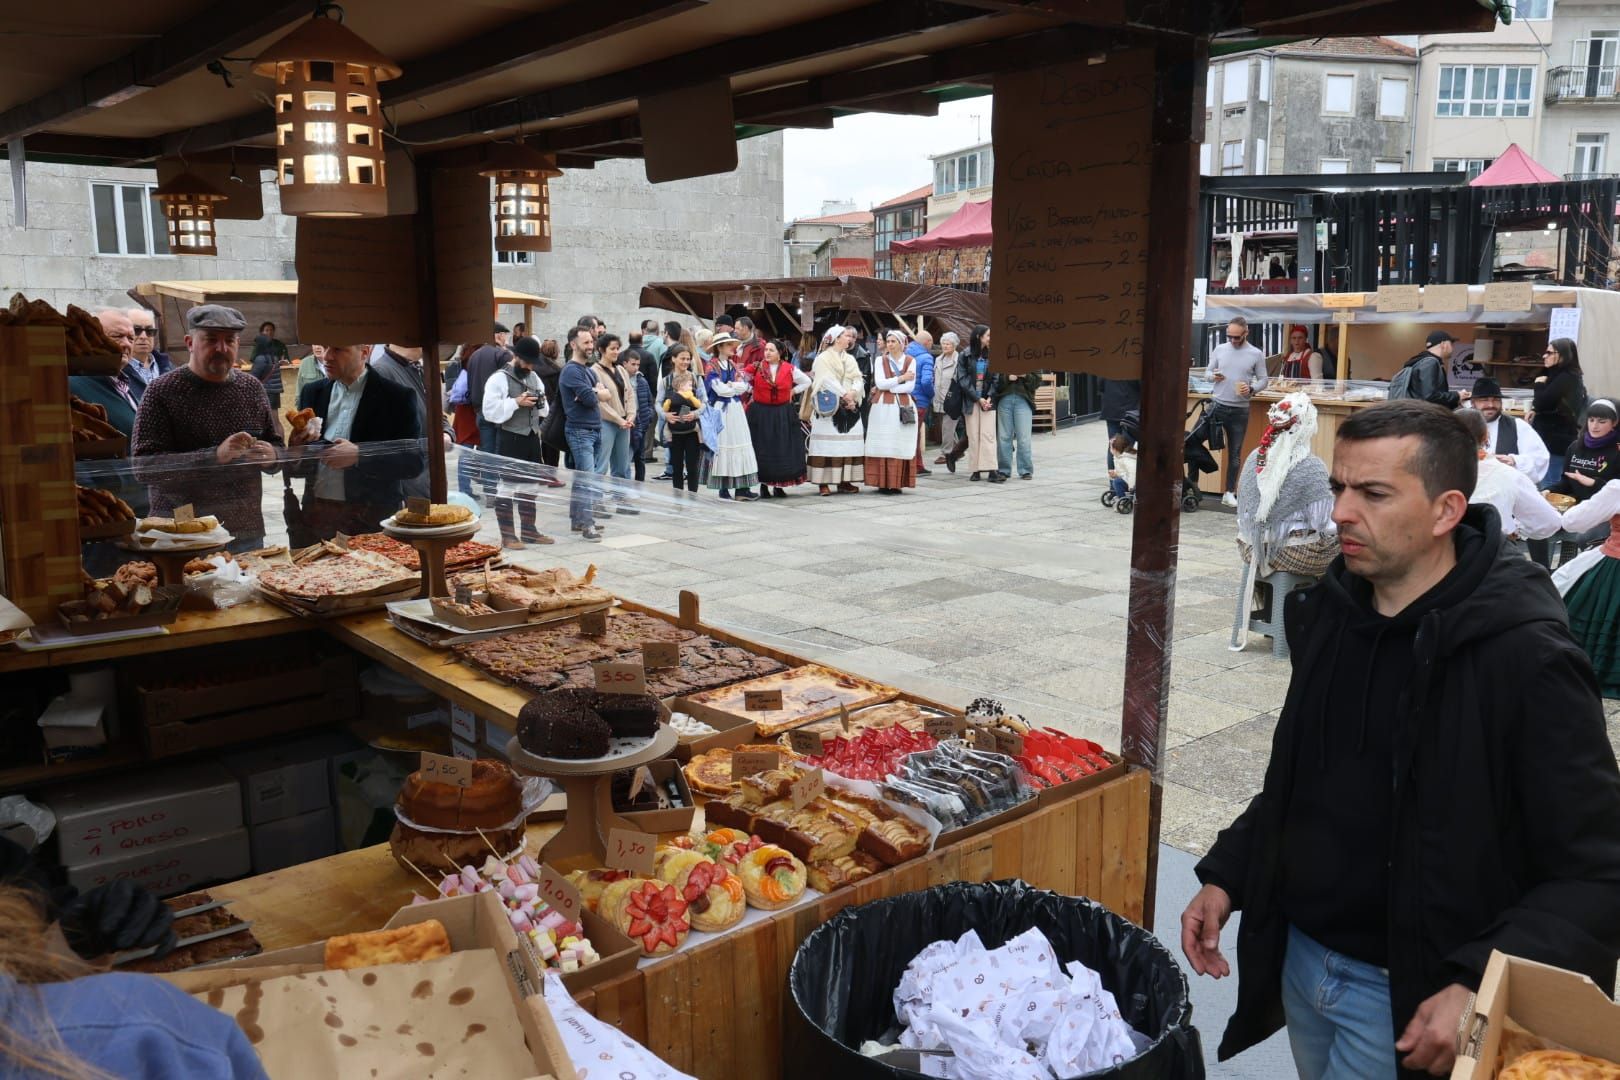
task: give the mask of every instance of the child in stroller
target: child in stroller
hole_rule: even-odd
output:
[[[1102,495],[1102,505],[1114,508],[1120,514],[1127,515],[1133,512],[1135,501],[1135,484],[1137,461],[1136,449],[1131,439],[1121,432],[1109,441],[1114,466],[1108,471],[1109,490]]]
[[[1184,419],[1191,420],[1194,414],[1202,410],[1197,421],[1186,434],[1183,445],[1183,460],[1185,468],[1181,491],[1182,510],[1188,513],[1197,512],[1203,498],[1198,483],[1198,474],[1216,472],[1218,467],[1208,443],[1213,427],[1206,402],[1201,401]],[[1124,515],[1133,512],[1136,496],[1135,487],[1136,443],[1139,438],[1141,421],[1139,410],[1131,410],[1120,419],[1121,435],[1131,449],[1131,476],[1124,486],[1128,494],[1120,493],[1121,482],[1111,477],[1110,490],[1101,497],[1104,505],[1113,507]],[[1118,464],[1120,451],[1111,442],[1111,449]]]

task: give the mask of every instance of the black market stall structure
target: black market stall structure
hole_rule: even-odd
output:
[[[828,277],[701,281],[648,283],[640,292],[639,305],[696,317],[710,325],[719,314],[749,315],[773,335],[797,343],[799,335],[836,323],[864,325],[873,334],[898,326],[910,333],[927,328],[936,338],[947,329],[957,332],[965,341],[974,324],[988,324],[991,306],[987,294],[859,276]]]
[[[101,4],[65,0],[32,13],[30,31],[0,40],[0,132],[20,191],[29,159],[133,167],[181,158],[220,170],[275,170],[287,209],[298,203],[298,324],[307,337],[424,345],[430,431],[440,427],[444,343],[485,336],[492,302],[489,180],[517,144],[546,158],[533,170],[590,168],[603,158],[641,158],[653,183],[734,169],[736,139],[787,126],[830,127],[837,116],[866,110],[928,116],[964,86],[995,86],[998,173],[990,321],[1002,370],[1070,370],[1143,380],[1143,406],[1121,743],[1127,761],[1152,784],[1114,790],[1125,806],[1082,827],[1079,805],[1052,809],[1055,838],[1022,851],[961,850],[940,872],[972,880],[1013,875],[1076,889],[1076,867],[1106,857],[1119,876],[1104,889],[1151,926],[1170,685],[1182,440],[1207,62],[1212,50],[1245,50],[1264,37],[1490,31],[1496,5],[1472,0],[1253,0],[1243,5],[1027,4],[1014,0],[890,0],[853,6],[845,0],[654,0],[623,6],[530,3],[455,11],[425,0],[350,0],[343,24],[364,38],[361,56],[265,52],[309,19],[309,1],[232,4],[179,0],[142,12],[143,41],[78,33],[106,17]],[[753,1025],[705,1015],[692,1001],[693,960],[626,976],[608,1019],[657,1044],[671,1064],[710,1076],[770,1075],[790,1049],[750,1071],[738,1053],[761,1033],[773,1040],[785,1015],[780,985],[763,984]],[[787,953],[830,910],[913,882],[883,875],[826,910],[767,923],[773,936],[709,954],[725,976]],[[28,433],[3,441],[32,470],[66,450]],[[27,500],[0,494],[0,528],[12,534],[30,522]],[[442,503],[448,488],[442,447],[429,439],[431,495]],[[345,69],[345,125],[331,123],[336,64]],[[282,914],[315,933],[321,906]],[[278,86],[253,73],[254,66],[283,77]],[[14,465],[7,487],[26,482]]]

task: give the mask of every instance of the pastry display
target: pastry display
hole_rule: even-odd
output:
[[[1108,769],[1113,765],[1100,744],[1049,728],[1033,730],[1023,736],[1023,752],[1014,758],[1023,768],[1029,783],[1038,788],[1052,787]]]
[[[855,850],[864,824],[824,799],[817,799],[799,809],[794,809],[789,801],[785,799],[761,808],[752,819],[752,830],[767,842],[787,849],[808,863],[838,858]]]
[[[861,709],[848,714],[848,726],[837,716],[814,722],[795,728],[794,732],[809,731],[819,735],[825,740],[841,737],[847,738],[860,735],[863,731],[896,728],[917,732],[923,732],[927,718],[946,714],[905,701],[897,700]],[[789,745],[789,732],[779,737],[784,745]]]
[[[822,797],[826,802],[860,822],[862,827],[857,839],[857,848],[876,858],[885,865],[892,866],[920,856],[928,850],[930,839],[928,830],[883,801],[834,789],[827,789]]]
[[[298,409],[290,408],[284,411],[284,416],[293,432],[303,432],[310,421],[314,419],[317,413],[311,408]]]
[[[594,709],[607,723],[615,738],[650,738],[656,734],[660,723],[661,709],[659,699],[650,693],[632,694],[616,694],[600,693],[595,696]]]
[[[786,666],[777,660],[705,637],[701,637],[682,644],[679,667],[646,670],[646,681],[649,692],[661,698],[688,695],[773,671],[785,670]],[[578,665],[564,671],[561,685],[594,685],[594,673],[589,665]],[[638,648],[617,656],[623,662],[642,663],[642,654]]]
[[[269,597],[303,606],[318,606],[323,601],[383,596],[419,587],[420,577],[390,560],[368,552],[343,552],[322,547],[313,549],[292,565],[274,566],[260,571],[257,580],[257,587]]]
[[[662,955],[679,948],[689,933],[688,904],[674,885],[648,879],[631,877],[610,883],[604,890],[599,902],[598,913],[639,944],[645,956]]]
[[[425,513],[414,512],[406,508],[402,508],[393,515],[392,524],[402,527],[428,527],[435,528],[459,524],[473,520],[474,515],[472,509],[459,504],[431,504]]]
[[[764,910],[777,910],[793,904],[804,892],[808,879],[805,865],[790,852],[774,845],[762,845],[745,855],[739,863],[737,873],[741,881],[748,905]]]
[[[421,570],[419,553],[413,545],[381,533],[369,533],[348,537],[348,549],[370,551],[413,571]],[[496,546],[469,538],[448,548],[445,553],[445,567],[448,572],[475,566],[500,556],[501,550]]]
[[[614,882],[624,880],[633,876],[629,870],[600,869],[576,870],[567,875],[568,879],[580,893],[583,901],[588,909],[594,912],[599,912],[600,901],[605,888]]]
[[[130,572],[122,578],[94,579],[83,577],[84,593],[82,599],[62,603],[58,609],[60,616],[72,626],[160,613],[177,613],[184,590],[176,586],[166,589],[147,584],[140,572]]]
[[[569,919],[546,903],[539,895],[541,872],[539,864],[525,853],[510,861],[487,856],[481,867],[463,866],[455,873],[445,875],[437,890],[442,898],[493,891],[499,895],[513,929],[532,950],[540,965],[566,974],[598,962],[600,955],[588,938],[582,923]],[[413,905],[430,901],[419,895],[413,901]]]
[[[523,608],[536,615],[609,605],[615,601],[612,594],[593,584],[598,569],[592,564],[581,578],[564,568],[555,568],[539,571],[523,567],[507,567],[488,574],[468,573],[453,579],[450,585],[465,585],[485,591],[495,605],[504,610]]]
[[[410,963],[447,957],[453,952],[445,927],[436,919],[427,919],[422,922],[396,928],[330,937],[325,943],[324,966],[329,970],[347,970],[387,964]]]
[[[118,964],[116,970],[150,974],[171,973],[198,966],[257,954],[263,950],[247,923],[233,914],[225,905],[191,915],[179,916],[180,912],[212,904],[214,899],[206,892],[195,892],[162,901],[177,916],[172,924],[175,935],[182,943],[188,938],[237,926],[242,928],[234,932],[188,944],[181,944],[162,957],[151,956]]]
[[[754,720],[759,734],[769,737],[810,722],[837,715],[840,707],[850,710],[887,701],[897,696],[899,692],[866,679],[813,664],[809,664],[709,691],[690,694],[692,701]],[[778,690],[782,692],[783,708],[777,711],[749,713],[745,708],[745,692]]]
[[[950,830],[1005,811],[1034,796],[1022,782],[1016,762],[1007,756],[972,749],[959,740],[947,740],[931,751],[909,755],[881,787],[884,797],[925,811]]]
[[[98,489],[76,486],[78,524],[83,527],[98,527],[133,521],[136,515],[128,503],[112,493]]]
[[[682,742],[689,741],[718,733],[716,728],[683,712],[673,712],[671,718],[671,725]]]
[[[508,826],[522,813],[523,787],[515,773],[502,761],[479,758],[472,763],[472,780],[468,787],[429,780],[420,769],[407,777],[396,801],[400,813],[416,824],[432,828],[465,831],[496,829]]]
[[[107,422],[107,414],[104,406],[87,402],[77,397],[70,396],[70,423],[74,442],[91,442],[124,438],[123,433]]]
[[[181,522],[171,517],[146,517],[141,519],[137,528],[139,532],[158,533],[182,536],[210,532],[218,528],[219,524],[217,517],[210,515],[206,515]]]
[[[458,659],[485,672],[493,678],[537,692],[553,689],[562,683],[564,669],[613,659],[638,647],[642,641],[687,642],[697,637],[696,633],[641,613],[613,612],[607,620],[608,628],[604,635],[586,636],[577,622],[542,626],[455,645],[452,652]],[[468,576],[470,583],[482,584],[482,573]]]
[[[695,851],[671,847],[660,847],[654,871],[658,879],[675,887],[687,905],[688,918],[693,929],[706,932],[719,932],[731,927],[742,919],[746,912],[745,892],[740,879],[723,864]]]
[[[152,562],[141,560],[123,564],[115,571],[112,580],[117,584],[127,590],[143,585],[154,589],[159,583],[159,575],[156,567]]]
[[[530,753],[541,757],[576,760],[604,757],[608,753],[613,733],[607,722],[595,709],[596,690],[568,689],[547,692],[526,703],[520,711],[518,719],[518,736],[520,744]]]
[[[760,837],[732,828],[711,829],[701,840],[693,842],[694,850],[699,850],[715,861],[720,861],[735,866],[750,852],[764,845]]]
[[[809,864],[807,868],[807,874],[810,885],[822,892],[830,892],[856,883],[882,870],[883,866],[877,859],[861,851],[855,851],[830,860]]]
[[[933,749],[938,743],[934,737],[922,731],[913,732],[902,727],[870,728],[851,738],[839,736],[823,742],[823,754],[806,758],[806,764],[852,779],[876,781],[883,779],[897,768],[901,760],[910,754]]]
[[[779,762],[799,761],[799,755],[790,750],[774,744],[746,744],[730,748],[717,748],[693,757],[683,768],[690,789],[701,794],[718,797],[730,794],[734,789],[731,760],[733,753],[766,752],[777,754]]]
[[[638,770],[630,769],[615,773],[611,780],[611,797],[614,810],[623,813],[629,813],[665,809],[684,809],[688,804],[673,773],[661,783],[654,780],[645,781],[633,799],[629,794]]]

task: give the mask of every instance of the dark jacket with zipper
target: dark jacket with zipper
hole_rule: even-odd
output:
[[[1400,396],[1413,399],[1429,401],[1449,409],[1456,409],[1460,404],[1460,395],[1448,388],[1447,363],[1426,349],[1405,362],[1402,368],[1411,368],[1406,393]]]
[[[1458,567],[1420,602],[1405,679],[1387,723],[1389,754],[1387,801],[1368,821],[1387,821],[1387,835],[1365,841],[1387,857],[1382,927],[1389,976],[1394,1042],[1424,1000],[1454,982],[1476,989],[1492,949],[1585,973],[1605,988],[1612,985],[1620,952],[1620,781],[1590,663],[1570,636],[1564,606],[1543,569],[1500,553],[1500,524],[1490,506],[1471,506],[1456,533]],[[1341,767],[1325,724],[1336,711],[1310,685],[1335,668],[1345,634],[1364,633],[1373,613],[1368,584],[1347,571],[1341,556],[1317,586],[1288,596],[1284,624],[1297,666],[1276,731],[1262,790],[1198,865],[1199,880],[1223,887],[1242,914],[1237,945],[1238,1002],[1218,1051],[1222,1061],[1259,1042],[1284,1025],[1281,980],[1290,917],[1283,898],[1300,892],[1284,875],[1309,871],[1360,872],[1367,860],[1316,860],[1315,867],[1298,867],[1284,857],[1299,808]],[[1339,834],[1343,847],[1362,843],[1355,830]],[[1302,913],[1322,923],[1321,910]]]
[[[1573,497],[1579,502],[1585,502],[1620,474],[1620,441],[1612,441],[1595,448],[1588,448],[1582,436],[1577,436],[1565,451],[1565,471],[1578,473],[1590,477],[1597,482],[1590,487],[1563,475],[1547,490]]]
[[[1531,424],[1548,448],[1566,446],[1580,435],[1579,417],[1586,397],[1583,381],[1579,373],[1565,365],[1559,364],[1547,370],[1544,380],[1533,385],[1533,404],[1534,415]]]

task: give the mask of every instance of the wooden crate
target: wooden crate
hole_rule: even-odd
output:
[[[79,580],[80,559],[65,334],[60,326],[0,327],[0,551],[0,591],[37,622],[54,621],[57,605],[82,595]]]

